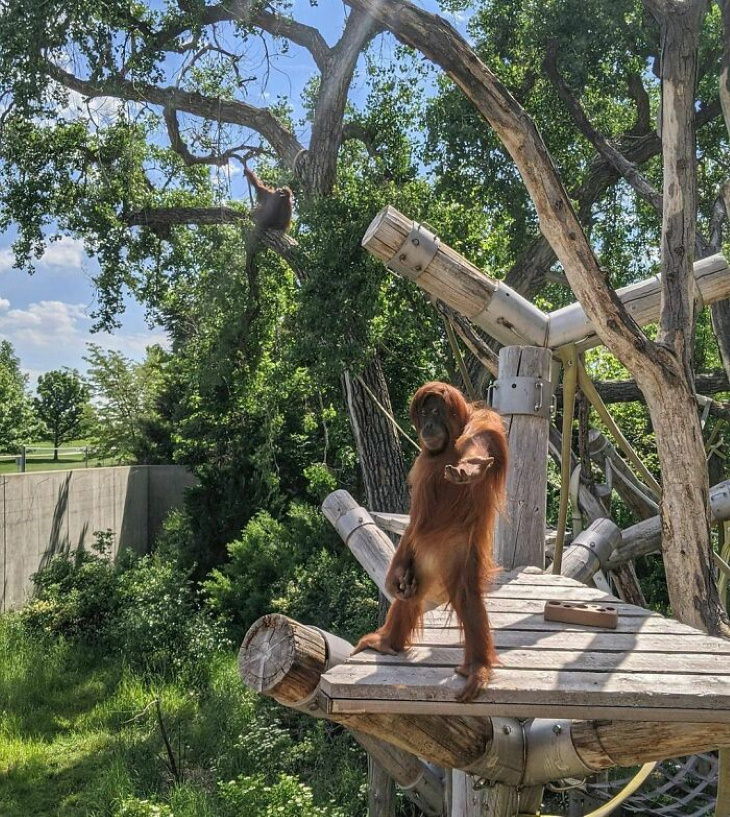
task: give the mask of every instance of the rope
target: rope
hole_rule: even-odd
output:
[[[390,421],[398,432],[416,449],[420,452],[420,447],[398,423],[391,412],[383,406],[376,396],[364,381],[360,375],[356,375],[356,379],[358,382],[368,394],[379,409]]]
[[[629,797],[639,789],[654,770],[658,762],[652,762],[643,765],[637,774],[612,798],[599,808],[586,814],[585,817],[607,817],[620,805]],[[519,817],[537,817],[534,815],[519,815]],[[540,817],[555,817],[552,815],[540,815]]]

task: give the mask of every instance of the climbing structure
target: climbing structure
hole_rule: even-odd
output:
[[[256,621],[241,645],[241,675],[249,686],[287,705],[344,724],[427,815],[442,815],[445,799],[452,817],[481,814],[486,802],[493,815],[539,814],[543,784],[562,778],[583,778],[597,771],[730,746],[730,644],[591,587],[607,566],[626,563],[627,535],[601,514],[561,552],[567,501],[561,503],[562,530],[551,546],[553,572],[546,573],[545,505],[550,412],[557,360],[566,363],[566,343],[575,352],[597,343],[593,328],[578,304],[547,315],[502,284],[487,277],[424,228],[387,207],[372,222],[362,243],[371,253],[507,345],[499,355],[499,376],[493,387],[493,406],[505,416],[511,456],[507,487],[508,507],[496,530],[495,558],[505,569],[486,600],[501,662],[488,686],[469,704],[455,700],[464,680],[453,672],[462,655],[461,635],[455,617],[444,607],[427,612],[419,641],[401,655],[385,656],[369,651],[350,657],[351,645],[332,635],[275,614]],[[347,493],[337,490],[323,504],[324,513],[382,592],[394,546],[383,529],[400,534],[408,519],[361,508]],[[705,303],[730,296],[730,270],[722,255],[695,264],[695,275]],[[659,284],[651,279],[618,292],[639,324],[655,319],[659,308]],[[545,609],[566,608],[566,604],[601,607],[614,624],[552,621]],[[730,516],[728,484],[720,484],[712,493],[715,518]],[[628,536],[633,549],[659,546],[658,524],[648,519],[642,530],[643,544]],[[644,487],[651,508],[657,486],[641,472],[626,479]],[[489,783],[485,794],[474,795],[473,784]]]

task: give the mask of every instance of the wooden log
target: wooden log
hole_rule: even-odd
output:
[[[570,343],[579,343],[581,351],[601,343],[580,302],[575,303],[548,314],[548,328],[547,345],[554,349]],[[655,276],[619,289],[616,293],[636,322],[642,327],[657,320],[659,316],[661,293],[661,276]],[[730,296],[730,272],[727,261],[720,253],[695,262],[693,269],[695,279],[702,301],[706,305],[722,300]]]
[[[395,549],[389,538],[376,524],[372,517],[365,508],[361,507],[347,491],[339,490],[328,495],[322,505],[322,511],[379,589],[385,596],[385,577]]]
[[[398,716],[349,716],[334,718],[328,716],[318,699],[320,677],[328,669],[345,660],[352,650],[352,645],[330,634],[301,624],[281,614],[271,614],[260,619],[252,625],[245,637],[239,653],[239,672],[245,684],[256,691],[273,698],[285,706],[300,709],[313,716],[336,720],[351,729],[355,738],[419,807],[426,814],[435,817],[443,813],[443,785],[435,771],[409,752],[408,746],[417,747],[426,756],[440,753],[438,749],[438,734],[456,735],[452,753],[445,752],[443,756],[452,760],[459,758],[477,759],[483,751],[488,737],[488,726],[473,718],[459,719],[452,731],[447,725],[434,724],[434,718],[428,717],[415,727],[409,728],[410,716],[401,716],[404,723],[398,724]],[[400,747],[394,744],[392,731],[395,727],[407,731]]]
[[[730,746],[730,724],[715,724],[710,728],[705,724],[686,724],[651,722],[582,721],[573,723],[571,727],[571,741],[577,753],[587,765],[594,769],[606,769],[612,766],[632,766],[652,761],[715,750],[721,747]]]
[[[602,518],[596,520],[585,530],[578,534],[564,552],[561,570],[561,575],[586,583],[591,579],[598,570],[602,568],[621,539],[621,531],[610,519]]]
[[[545,313],[506,285],[486,275],[461,255],[443,243],[439,243],[435,255],[419,270],[417,261],[410,271],[404,264],[399,265],[398,273],[416,282],[419,287],[469,319],[503,344],[527,343],[541,346],[545,344],[547,321]],[[390,206],[386,206],[375,217],[369,226],[362,241],[363,247],[386,264],[406,257],[411,249],[409,236],[419,225]]]
[[[401,264],[397,272],[415,282],[428,293],[441,300],[505,345],[523,343],[555,349],[568,344],[580,342],[581,350],[597,345],[600,341],[582,306],[577,302],[547,315],[514,291],[500,282],[487,276],[462,256],[440,242],[436,254],[422,268],[409,270]],[[397,262],[401,255],[407,256],[409,236],[419,225],[389,205],[375,215],[361,243],[369,252],[386,263]],[[658,320],[661,294],[661,280],[658,275],[620,289],[617,293],[634,319],[642,326]],[[720,253],[695,262],[693,269],[698,290],[705,305],[730,297],[730,272],[727,261]]]
[[[661,551],[661,525],[659,515],[644,520],[622,531],[622,538],[617,548],[605,564],[606,569],[613,570],[620,565],[644,555]],[[710,490],[710,506],[712,518],[716,522],[723,522],[730,519],[730,479],[713,486]]]
[[[495,561],[507,571],[519,566],[530,564],[544,569],[544,552],[549,418],[532,414],[515,414],[504,414],[508,437],[510,461],[507,478],[507,506],[497,525],[494,550]],[[544,385],[542,399],[549,402],[552,356],[548,349],[532,347],[504,347],[499,354],[500,381],[518,377],[538,378]]]

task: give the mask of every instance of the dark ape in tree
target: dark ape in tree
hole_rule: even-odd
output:
[[[455,671],[468,679],[458,698],[462,701],[472,700],[488,680],[491,668],[497,661],[483,596],[494,569],[492,550],[496,514],[503,504],[507,462],[507,441],[501,417],[490,410],[467,402],[458,390],[445,383],[430,382],[416,392],[410,407],[411,418],[418,432],[421,450],[410,473],[411,499],[410,523],[401,540],[386,577],[386,590],[395,598],[382,628],[360,639],[354,652],[369,648],[386,653],[395,653],[407,646],[420,623],[426,602],[452,604],[463,628],[465,645],[464,661]]]
[[[246,166],[244,172],[246,177],[256,192],[257,202],[251,213],[251,217],[258,230],[275,229],[285,231],[290,227],[292,213],[292,192],[289,187],[273,188],[266,185]]]

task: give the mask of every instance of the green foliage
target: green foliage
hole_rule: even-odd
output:
[[[89,437],[99,455],[113,458],[120,462],[131,460],[142,463],[168,462],[170,457],[169,429],[159,403],[165,369],[169,356],[158,346],[148,347],[146,360],[138,364],[115,350],[104,350],[97,345],[89,343],[87,356],[89,385],[96,400],[95,420],[90,430]]]
[[[14,352],[12,345],[3,339],[0,343],[0,453],[13,452],[17,451],[21,445],[29,443],[38,436],[40,427],[31,402],[26,390],[28,378],[20,371],[20,362]]]
[[[346,812],[342,808],[334,806],[317,807],[314,803],[311,789],[289,775],[282,774],[274,785],[267,785],[263,775],[247,776],[240,776],[234,780],[219,784],[219,794],[223,807],[223,814],[227,817],[236,817],[244,812],[251,817],[345,817]]]
[[[316,562],[324,546],[328,544],[342,554],[331,529],[317,509],[303,503],[293,503],[280,522],[266,512],[260,512],[247,523],[240,537],[228,545],[229,560],[223,567],[212,570],[203,585],[211,610],[231,623],[236,634],[241,636],[254,620],[272,609],[278,596],[287,596],[287,586],[293,575],[309,579],[312,569],[317,570]],[[334,580],[334,588],[326,588],[326,593],[341,585],[342,573],[331,568],[327,577],[320,577],[325,581]],[[334,593],[331,598],[326,595],[321,596],[318,603],[327,606],[334,598]],[[358,606],[357,594],[353,594],[353,605]],[[339,611],[351,610],[349,603]]]
[[[197,609],[192,587],[185,573],[172,563],[156,556],[139,556],[125,551],[116,562],[110,560],[111,532],[98,532],[94,553],[80,549],[72,553],[55,555],[34,577],[36,596],[21,612],[21,619],[30,632],[62,637],[119,652],[130,666],[141,672],[165,676],[174,674],[196,685],[205,681],[211,657],[227,643],[219,626]]]
[[[38,397],[34,399],[36,414],[47,430],[55,448],[66,442],[83,436],[84,421],[88,416],[89,394],[88,389],[76,370],[61,369],[47,372],[39,376],[37,386]],[[53,459],[57,459],[56,451]]]
[[[363,793],[365,773],[364,754],[342,729],[272,705],[242,686],[233,653],[205,658],[209,670],[205,684],[192,690],[176,675],[137,674],[119,649],[30,632],[17,615],[0,616],[0,785],[3,817],[24,817],[30,813],[43,817],[113,817],[124,815],[174,815],[178,817],[219,817],[251,813],[247,806],[232,813],[238,790],[254,777],[261,783],[252,796],[267,807],[280,808],[284,792],[312,814],[337,815],[333,802],[350,817],[364,817]],[[160,699],[163,718],[182,780],[173,781],[166,766],[166,753],[153,705],[154,699]]]

